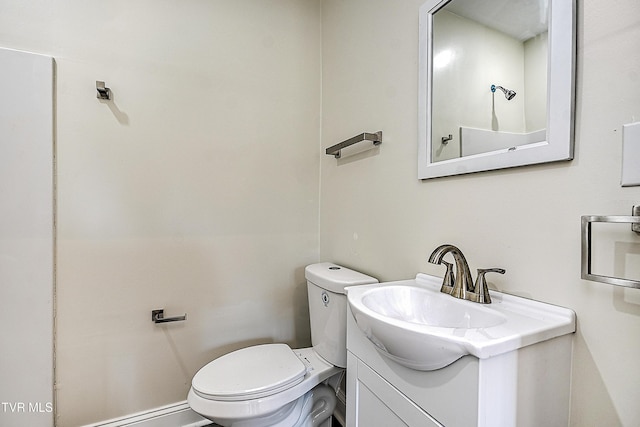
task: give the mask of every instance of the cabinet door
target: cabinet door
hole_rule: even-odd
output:
[[[356,411],[356,426],[347,426],[351,427],[444,427],[434,419],[366,365],[359,360],[357,364],[355,399]]]
[[[406,427],[410,425],[406,423],[396,414],[367,387],[360,382],[358,392],[358,409],[357,421],[358,426],[373,426],[396,427]]]

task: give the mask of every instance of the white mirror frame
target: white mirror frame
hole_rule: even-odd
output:
[[[442,161],[432,162],[431,120],[432,116],[432,92],[433,14],[451,0],[428,0],[420,9],[419,69],[418,138],[418,179],[425,179],[507,168],[542,163],[569,160],[573,158],[574,147],[575,39],[575,20],[576,0],[549,0],[549,33],[547,95],[547,141]]]

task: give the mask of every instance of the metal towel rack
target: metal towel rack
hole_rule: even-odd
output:
[[[341,150],[354,144],[364,141],[368,141],[372,142],[374,146],[380,145],[382,142],[382,130],[375,133],[369,133],[365,132],[348,139],[332,146],[326,149],[326,155],[334,155],[337,160],[341,157]]]
[[[164,309],[158,309],[152,310],[151,317],[153,322],[157,324],[160,323],[166,323],[171,322],[182,321],[186,320],[186,312],[184,315],[171,317],[164,317]]]
[[[633,207],[632,216],[582,216],[581,237],[581,277],[583,279],[615,285],[640,289],[640,281],[615,277],[593,274],[591,268],[591,224],[595,222],[612,223],[628,223],[632,224],[631,229],[634,232],[640,234],[640,205]]]

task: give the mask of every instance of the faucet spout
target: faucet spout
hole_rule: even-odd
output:
[[[452,290],[449,285],[445,287],[443,282],[442,292],[449,293],[456,298],[467,299],[467,292],[474,292],[474,285],[470,270],[466,259],[459,248],[449,244],[444,244],[435,249],[429,257],[429,262],[435,264],[442,264],[444,256],[448,253],[451,253],[455,262],[455,278]],[[445,277],[445,281],[447,281],[447,277]]]

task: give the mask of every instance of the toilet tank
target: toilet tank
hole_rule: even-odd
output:
[[[377,283],[377,279],[347,268],[331,263],[320,263],[306,266],[305,275],[307,282],[312,343],[314,351],[327,361],[336,366],[346,368],[346,330],[347,298],[345,292],[345,287]]]

